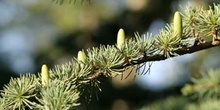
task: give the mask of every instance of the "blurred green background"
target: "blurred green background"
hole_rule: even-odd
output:
[[[145,34],[146,32],[150,32],[156,35],[166,24],[171,22],[174,12],[178,10],[183,12],[186,6],[189,5],[195,7],[201,5],[205,7],[214,3],[218,3],[220,0],[133,0],[91,0],[90,2],[77,0],[73,5],[66,2],[61,5],[55,3],[49,0],[0,0],[0,76],[0,85],[2,90],[4,84],[8,83],[11,77],[17,77],[21,74],[30,73],[39,73],[42,64],[47,64],[50,68],[54,68],[54,66],[67,62],[75,56],[79,50],[101,45],[114,45],[116,42],[117,33],[120,27],[124,29],[128,37],[134,37],[134,32],[138,32],[141,34]],[[90,103],[88,103],[82,99],[82,105],[80,109],[103,110],[128,110],[139,109],[144,106],[148,105],[169,96],[180,96],[180,89],[185,83],[189,81],[189,77],[199,77],[199,72],[208,70],[212,68],[215,69],[220,67],[220,60],[218,57],[220,54],[219,47],[214,48],[202,51],[196,53],[158,62],[153,62],[150,74],[142,75],[134,72],[129,78],[122,80],[118,77],[113,79],[103,78],[101,84],[102,92],[98,92],[98,101],[95,96]],[[146,72],[143,68],[139,72]],[[138,77],[134,80],[134,74]],[[146,64],[146,68],[148,68],[148,64]]]

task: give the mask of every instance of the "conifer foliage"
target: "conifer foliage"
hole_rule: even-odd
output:
[[[142,36],[135,32],[135,38],[127,39],[125,34],[126,30],[119,29],[117,41],[116,45],[100,45],[100,47],[93,47],[85,50],[79,51],[77,58],[74,58],[70,61],[62,65],[58,65],[53,69],[48,69],[46,65],[42,65],[42,72],[36,75],[32,74],[22,75],[18,78],[12,78],[8,84],[7,83],[2,91],[1,89],[0,108],[4,110],[8,109],[13,110],[38,109],[47,110],[69,110],[76,109],[80,104],[79,99],[83,92],[88,91],[95,89],[101,91],[99,84],[101,83],[98,79],[100,76],[113,77],[120,75],[125,71],[127,67],[134,66],[147,62],[162,60],[206,49],[220,45],[219,28],[220,30],[220,5],[215,4],[207,10],[202,8],[196,8],[188,7],[184,13],[177,12],[174,15],[173,23],[168,24],[165,28],[160,30],[159,34],[155,36],[149,33]],[[219,94],[220,70],[216,71],[210,71],[199,79],[192,79],[193,84],[188,84],[182,89],[183,95],[192,95],[200,99],[206,97],[212,97],[219,98]],[[211,37],[212,41],[205,40],[205,37]],[[62,4],[64,0],[58,1]],[[87,89],[91,87],[91,90]]]

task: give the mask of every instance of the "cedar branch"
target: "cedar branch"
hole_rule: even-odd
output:
[[[214,47],[220,46],[220,44],[212,44],[212,41],[209,42],[201,43],[195,46],[185,48],[181,48],[173,52],[176,53],[180,56],[181,55],[183,55],[188,54],[203,50]],[[121,66],[117,68],[123,68],[127,66],[140,64],[145,62],[154,61],[158,61],[168,59],[168,58],[161,54],[155,54],[157,55],[142,57],[139,59],[135,61],[132,61],[131,64],[126,64],[125,66]],[[173,55],[172,55],[169,57],[177,57]]]
[[[165,57],[164,55],[160,54],[155,54],[157,55],[149,56],[144,56],[138,59],[139,60],[134,60],[124,65],[122,65],[115,67],[111,67],[115,69],[120,69],[133,65],[137,65],[145,62],[154,61],[159,61],[167,59],[173,57],[178,57],[174,55],[172,55],[169,57]],[[208,42],[201,43],[197,45],[189,47],[183,48],[181,48],[175,51],[174,52],[178,54],[178,56],[192,53],[203,50],[208,49],[214,47],[220,46],[220,44],[212,44],[212,41]],[[90,80],[98,78],[98,77],[103,75],[103,73],[101,72],[96,72],[96,73],[92,75],[87,79],[91,79]]]

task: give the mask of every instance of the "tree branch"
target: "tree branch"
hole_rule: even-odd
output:
[[[220,44],[212,44],[212,41],[209,42],[201,43],[195,46],[193,46],[185,48],[181,48],[175,51],[174,51],[177,55],[178,53],[178,56],[192,53],[203,50],[214,47],[220,46]],[[116,67],[112,67],[115,69],[120,69],[133,65],[141,64],[142,63],[152,61],[158,61],[168,59],[168,58],[161,54],[157,54],[152,56],[147,56],[139,58],[138,60],[134,60],[122,66],[121,65]],[[101,72],[96,72],[96,73],[92,75],[87,79],[94,79],[98,78],[98,77],[103,75],[103,73]],[[174,57],[178,57],[175,55],[171,55],[169,58]]]
[[[199,51],[210,48],[218,46],[220,46],[220,44],[212,44],[212,41],[209,42],[201,43],[195,46],[185,48],[181,48],[175,51],[173,51],[179,55],[183,55],[188,54]],[[132,62],[125,65],[116,67],[119,68],[123,68],[131,65],[135,65],[140,64],[145,62],[154,61],[158,61],[168,59],[168,57],[163,56],[165,55],[159,54],[155,54],[157,55],[142,57],[137,60],[133,61],[130,61]],[[175,55],[171,55],[170,57],[176,57]]]

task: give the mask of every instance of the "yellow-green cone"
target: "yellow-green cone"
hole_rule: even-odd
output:
[[[184,96],[188,95],[192,93],[194,89],[192,85],[186,84],[181,90],[181,91]]]
[[[41,76],[42,80],[41,78],[42,82],[42,85],[46,87],[48,86],[49,80],[49,74],[48,67],[44,64],[43,66],[42,64],[41,72]]]
[[[183,31],[182,26],[182,17],[180,13],[181,12],[176,11],[174,15],[174,20],[173,18],[174,26],[174,33],[180,38],[182,38],[182,29]]]
[[[84,63],[85,63],[86,57],[85,53],[81,51],[79,51],[77,57],[78,60]]]
[[[123,29],[119,29],[117,36],[117,45],[118,49],[122,50],[120,49],[122,49],[122,45],[124,44],[125,40],[125,33]]]

